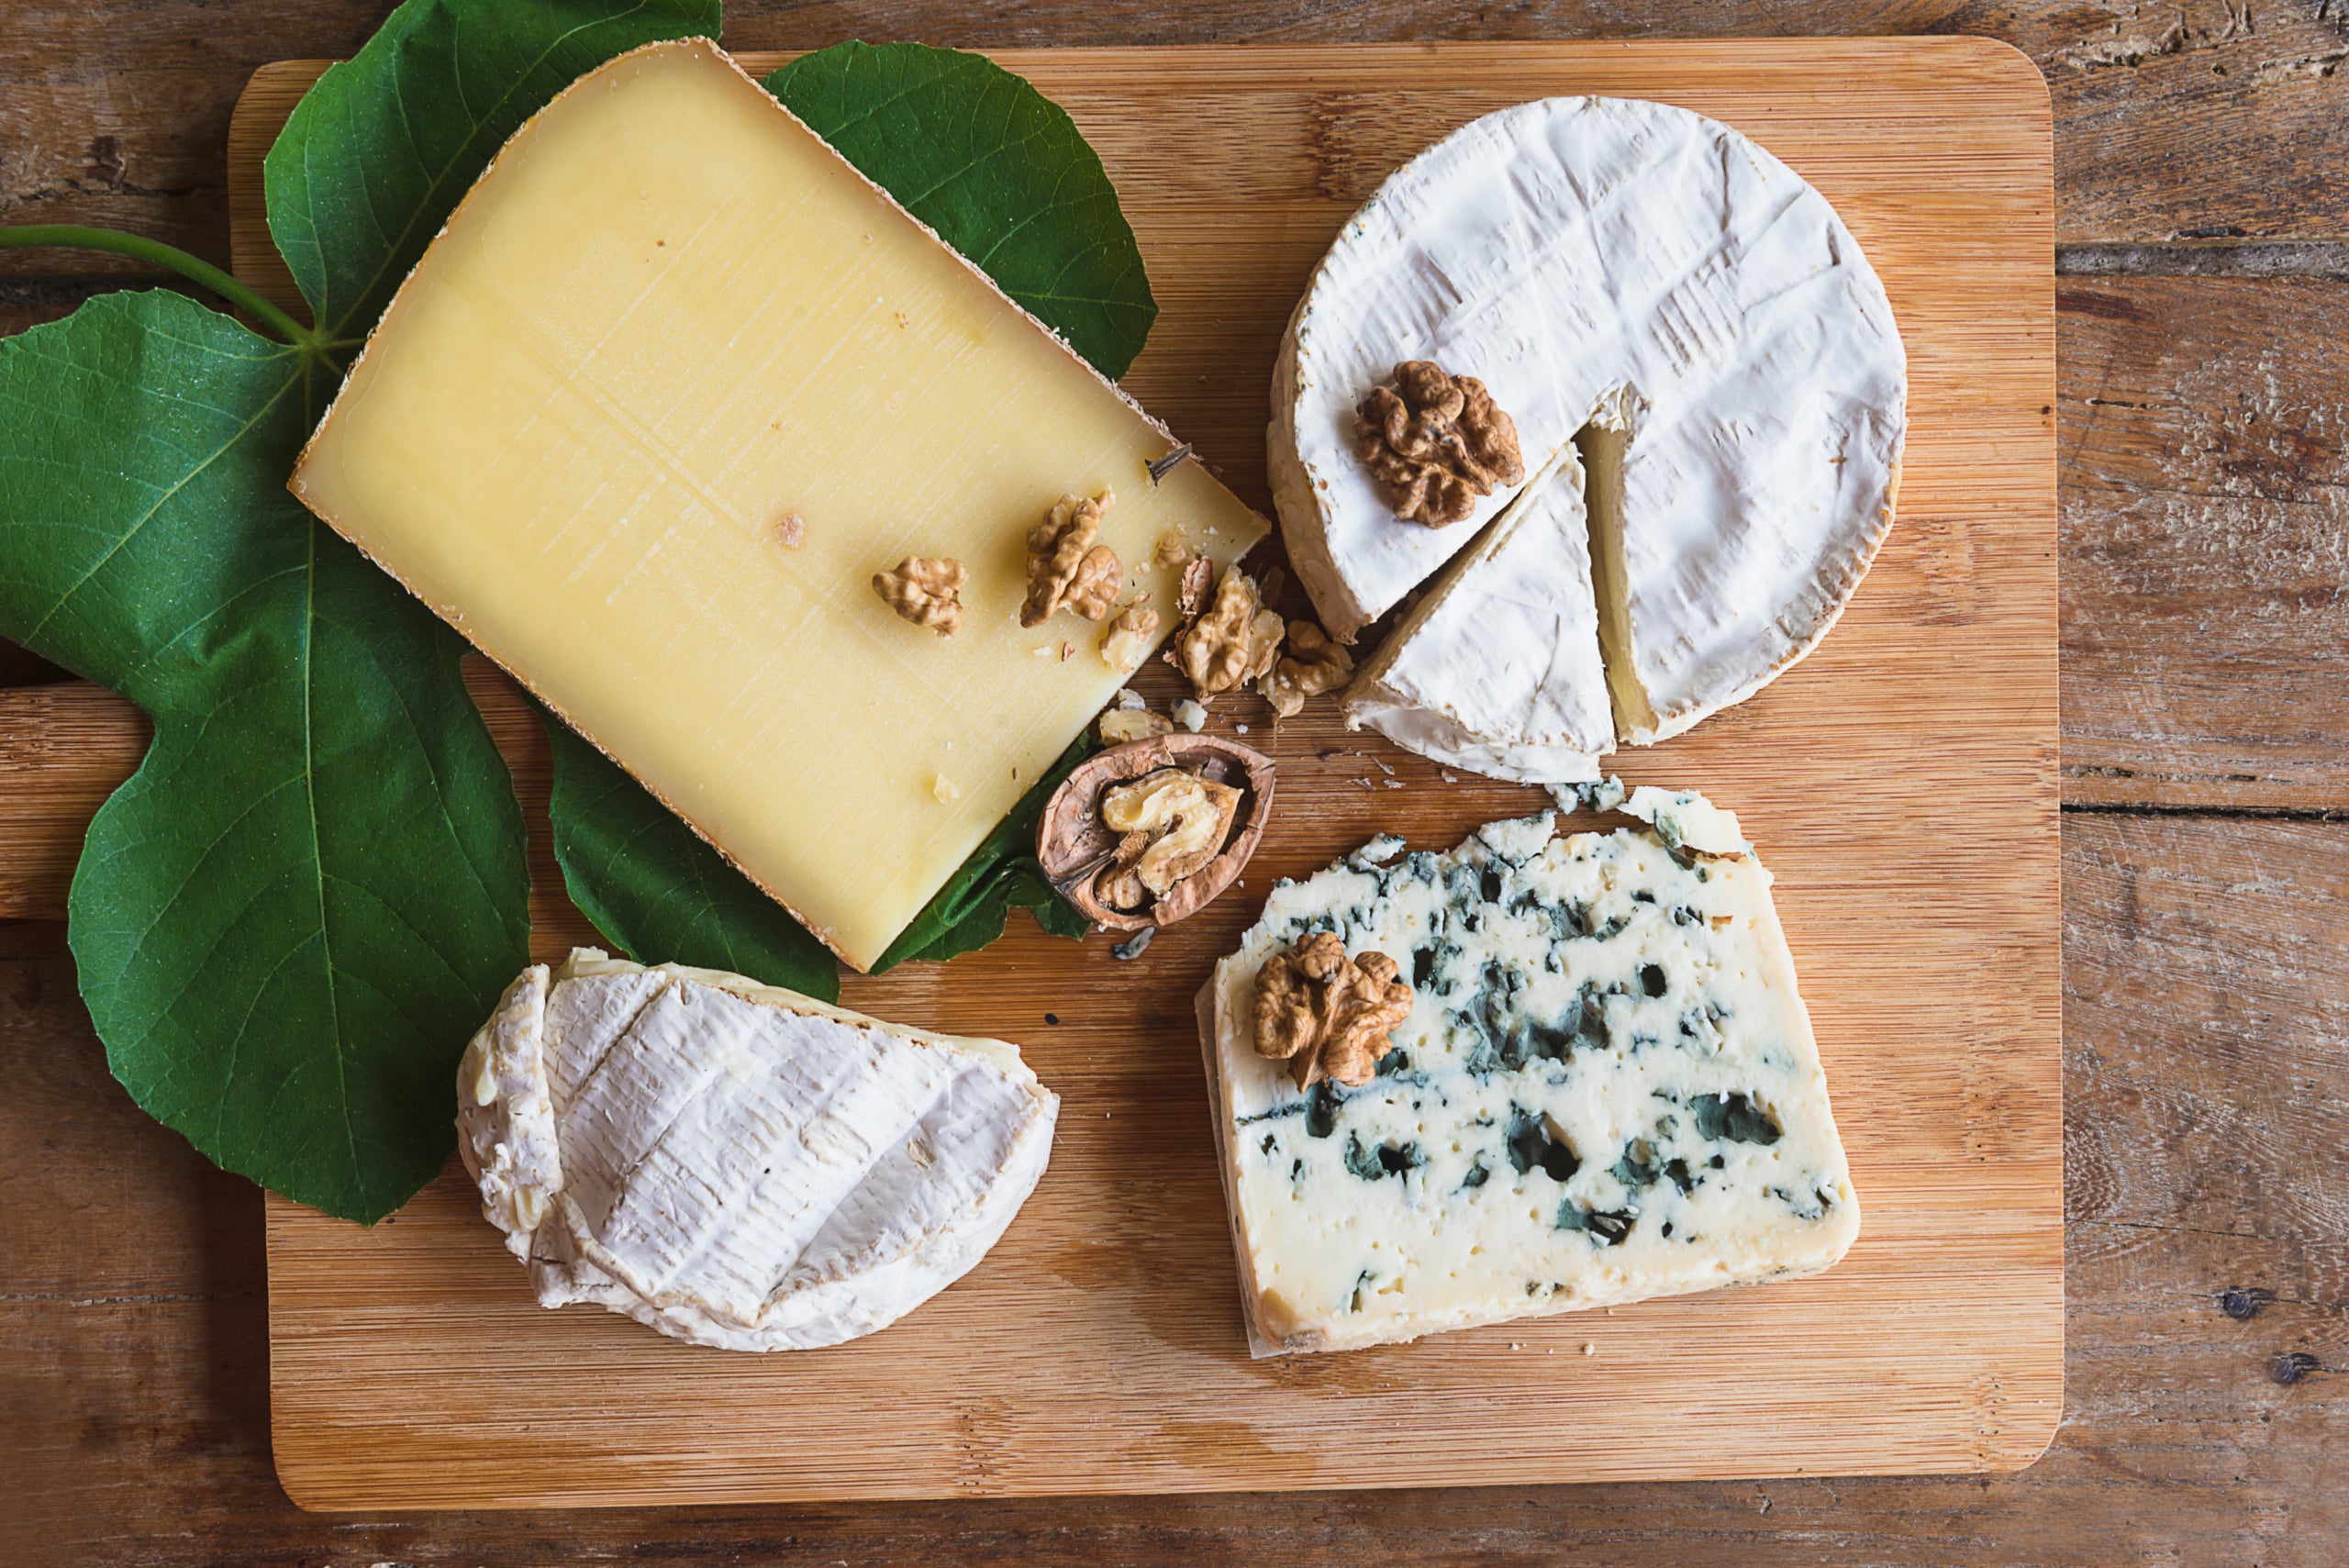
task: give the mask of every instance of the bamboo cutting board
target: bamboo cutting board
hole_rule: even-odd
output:
[[[1784,157],[1833,199],[1885,277],[1911,355],[1912,425],[1898,527],[1838,630],[1792,675],[1677,741],[1616,759],[1627,780],[1699,787],[1737,811],[1774,870],[1866,1218],[1849,1259],[1820,1278],[1471,1331],[1345,1355],[1249,1360],[1190,1011],[1192,995],[1279,875],[1303,875],[1381,829],[1444,848],[1478,822],[1546,805],[1537,791],[1464,778],[1338,726],[1325,702],[1274,736],[1262,703],[1222,704],[1216,728],[1247,724],[1281,766],[1280,805],[1244,884],[1130,962],[1041,936],[1026,920],[985,953],[845,984],[846,1003],[897,1021],[1012,1039],[1065,1102],[1051,1172],[1003,1243],[966,1279],[885,1334],[834,1350],[758,1358],[685,1347],[596,1309],[540,1310],[455,1169],[394,1218],[369,1231],[272,1199],[269,1213],[273,1416],[278,1473],[303,1507],[364,1509],[1357,1486],[2018,1468],[2043,1449],[2061,1414],[2062,1298],[2051,129],[2046,91],[2023,55],[1983,40],[1471,45],[1007,51],[997,58],[1068,107],[1102,155],[1140,237],[1163,314],[1127,386],[1262,509],[1266,385],[1282,323],[1339,223],[1392,168],[1469,117],[1537,95],[1586,92],[1661,98],[1729,120]],[[230,149],[237,271],[299,308],[260,219],[260,157],[320,62],[286,62],[258,72],[238,109]],[[543,807],[545,753],[500,675],[479,686],[535,812]],[[562,899],[540,848],[539,951],[594,937]],[[1155,667],[1143,688],[1163,704],[1174,687]]]

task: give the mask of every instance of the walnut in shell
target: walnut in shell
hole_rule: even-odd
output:
[[[1075,768],[1048,802],[1038,827],[1037,853],[1047,878],[1063,895],[1098,925],[1119,931],[1172,924],[1197,911],[1238,878],[1262,835],[1275,787],[1272,760],[1239,742],[1219,737],[1177,733],[1137,740],[1102,751]],[[1172,836],[1186,816],[1174,807],[1191,803],[1196,821],[1200,800],[1214,813],[1213,826],[1163,852],[1143,871],[1149,847]],[[1104,807],[1131,827],[1112,827]],[[1130,875],[1141,886],[1118,885]],[[1152,787],[1131,790],[1138,780]]]
[[[1480,499],[1498,485],[1520,484],[1524,474],[1514,421],[1496,405],[1483,383],[1473,376],[1453,376],[1431,361],[1409,361],[1396,366],[1396,385],[1372,387],[1357,406],[1354,447],[1396,517],[1438,528],[1467,519]]]

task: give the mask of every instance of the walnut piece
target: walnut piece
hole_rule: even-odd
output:
[[[1195,617],[1208,602],[1214,582],[1214,563],[1209,558],[1199,556],[1192,559],[1184,566],[1178,588],[1176,607],[1179,615],[1186,620]]]
[[[1164,716],[1141,709],[1114,709],[1101,714],[1097,726],[1098,734],[1104,744],[1114,745],[1173,733],[1173,722]]]
[[[1345,650],[1332,640],[1313,622],[1300,620],[1289,622],[1286,647],[1271,672],[1261,680],[1259,689],[1278,717],[1287,719],[1302,710],[1308,698],[1330,692],[1344,684],[1353,673],[1353,662]]]
[[[1169,530],[1161,536],[1154,548],[1153,559],[1160,567],[1177,570],[1186,567],[1196,557],[1187,538],[1178,530]]]
[[[1165,897],[1176,884],[1206,867],[1220,851],[1237,814],[1241,794],[1237,788],[1168,766],[1103,792],[1099,811],[1104,825],[1122,837],[1116,853],[1095,879],[1095,895],[1108,907],[1121,911],[1137,910],[1152,897]]]
[[[1179,638],[1177,662],[1202,697],[1233,690],[1267,673],[1275,662],[1286,627],[1278,613],[1264,608],[1256,583],[1236,568],[1227,569],[1218,585],[1212,605],[1196,618]]]
[[[907,557],[896,569],[874,573],[872,582],[875,593],[900,617],[915,624],[934,629],[941,636],[951,636],[960,628],[963,607],[958,594],[967,576],[966,569],[959,560]]]
[[[1106,488],[1095,498],[1066,494],[1028,534],[1028,591],[1019,617],[1023,627],[1037,627],[1063,606],[1087,619],[1099,621],[1115,602],[1122,586],[1123,572],[1118,557],[1108,546],[1096,543],[1101,517],[1116,504],[1115,492]]]
[[[1151,595],[1145,590],[1109,621],[1098,643],[1102,660],[1118,670],[1130,672],[1141,666],[1160,627],[1160,617],[1149,602]]]
[[[1396,366],[1396,386],[1374,386],[1357,406],[1354,450],[1369,469],[1376,487],[1397,518],[1439,528],[1464,521],[1497,484],[1517,484],[1524,477],[1515,426],[1476,377],[1450,375],[1431,361],[1409,361]]]
[[[1383,952],[1368,951],[1350,960],[1335,933],[1322,931],[1268,959],[1256,977],[1252,1011],[1253,1045],[1259,1056],[1289,1062],[1292,1078],[1302,1090],[1325,1076],[1348,1086],[1360,1086],[1375,1076],[1377,1062],[1395,1047],[1389,1032],[1409,1017],[1415,996],[1411,985],[1399,980],[1397,964]]]

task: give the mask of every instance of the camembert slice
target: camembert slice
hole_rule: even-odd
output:
[[[1349,639],[1473,541],[1515,493],[1497,488],[1466,521],[1441,529],[1396,519],[1353,449],[1356,406],[1402,361],[1420,359],[1481,380],[1514,422],[1529,475],[1580,437],[1592,523],[1595,584],[1620,740],[1650,744],[1751,695],[1811,649],[1841,612],[1890,526],[1906,425],[1906,359],[1883,286],[1828,200],[1770,152],[1730,127],[1670,105],[1598,97],[1526,103],[1474,121],[1397,171],[1348,223],[1308,284],[1276,362],[1267,461],[1289,553],[1329,629]],[[1501,570],[1489,561],[1464,570],[1453,591]]]
[[[1195,462],[1149,476],[1169,435],[702,39],[648,46],[590,72],[517,132],[452,216],[378,325],[294,476],[301,498],[601,747],[851,962],[867,969],[1130,676],[1099,654],[1100,626],[1066,613],[1023,628],[1027,534],[1065,494],[1115,494],[1099,536],[1163,612],[1178,586],[1152,549],[1170,531],[1223,565],[1262,535],[1262,521]],[[950,638],[897,617],[871,580],[910,556],[963,562],[962,628]]]
[[[1443,1330],[1820,1271],[1844,1255],[1861,1218],[1814,1039],[1763,868],[1730,815],[1690,795],[1642,790],[1623,806],[1656,826],[1554,837],[1553,814],[1489,825],[1449,853],[1408,853],[1388,838],[1307,880],[1276,884],[1261,920],[1215,971],[1200,1000],[1214,1117],[1252,1344],[1258,1354],[1350,1349]],[[1375,1077],[1356,1090],[1323,1081],[1300,1093],[1287,1067],[1253,1051],[1251,1009],[1257,972],[1273,953],[1327,930],[1352,954],[1386,952],[1416,994]]]
[[[1369,726],[1418,754],[1492,776],[1545,784],[1598,779],[1599,759],[1616,745],[1591,578],[1582,468],[1569,445],[1521,493],[1362,667],[1340,703],[1350,728]]]
[[[693,1343],[755,1351],[833,1344],[885,1328],[967,1273],[1002,1235],[1045,1170],[1059,1105],[1008,1043],[904,1029],[736,975],[669,965],[652,969],[578,949],[560,969],[533,965],[515,982],[462,1057],[458,1080],[460,1150],[483,1195],[484,1212],[529,1269],[541,1306],[596,1303]]]

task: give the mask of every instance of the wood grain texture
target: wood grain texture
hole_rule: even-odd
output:
[[[2332,283],[2076,278],[2061,288],[2065,798],[2086,804],[2305,810],[2349,808],[2349,285]]]
[[[973,6],[955,0],[736,0],[727,7],[727,43],[739,50],[807,49],[849,38],[914,39],[971,47],[1513,39],[1971,34],[2021,47],[2048,77],[2058,109],[2059,237],[2068,242],[2166,239],[2183,234],[2236,231],[2259,236],[2349,237],[2349,184],[2335,177],[2349,146],[2349,6],[2337,0],[2188,0],[2158,6],[2130,0],[1693,0],[1666,6],[1625,0],[1535,0],[1501,6],[1433,7],[1406,0],[1268,4],[1264,0],[1034,0],[1018,6]],[[315,0],[297,6],[261,0],[11,0],[0,36],[0,222],[87,222],[146,231],[217,261],[226,255],[221,160],[230,106],[247,73],[268,60],[351,53],[390,8],[389,0]],[[0,276],[111,268],[114,262],[64,255],[0,260]]]
[[[2226,1563],[2337,1568],[2349,1495],[2349,1215],[2336,1107],[2349,1101],[2349,958],[2333,937],[2349,918],[2349,826],[2071,815],[2065,819],[2064,920],[2068,992],[2066,1419],[2045,1458],[2016,1475],[1663,1483],[1291,1495],[1079,1498],[319,1518],[295,1511],[269,1465],[261,1198],[138,1113],[106,1075],[55,925],[0,927],[0,1149],[41,1152],[0,1163],[0,1466],[13,1480],[0,1508],[0,1562],[61,1568],[300,1562],[474,1568],[481,1564],[843,1562],[916,1568],[1004,1562],[1074,1568],[1109,1563],[1358,1568],[1367,1563],[1518,1565],[1731,1562],[1766,1568],[2014,1568],[2014,1564]],[[2337,1369],[2276,1382],[2277,1359],[2298,1354]]]
[[[1474,115],[1549,92],[1610,92],[1678,101],[1751,128],[1834,198],[1884,274],[1910,347],[1913,397],[1903,525],[1837,634],[1796,676],[1673,746],[1623,759],[1632,774],[1714,790],[1769,850],[1871,1218],[1851,1259],[1825,1278],[1329,1358],[1247,1360],[1189,1022],[1189,998],[1261,897],[1232,895],[1123,966],[1097,940],[1077,951],[1026,928],[985,955],[847,985],[847,1001],[885,1017],[1016,1039],[1066,1103],[1052,1173],[1012,1233],[974,1273],[892,1332],[830,1351],[751,1362],[664,1343],[618,1318],[540,1312],[455,1177],[372,1233],[270,1204],[273,1420],[279,1476],[310,1507],[456,1506],[1429,1485],[1442,1482],[2017,1466],[2040,1451],[2060,1411],[2060,1161],[2055,969],[2052,282],[2046,96],[2012,51],[1960,39],[1905,44],[1553,46],[1163,50],[1010,51],[1001,58],[1069,108],[1105,159],[1142,244],[1164,314],[1126,385],[1263,506],[1263,397],[1281,323],[1337,225],[1396,164]],[[1327,708],[1274,737],[1283,803],[1249,880],[1306,873],[1384,828],[1431,845],[1542,802],[1533,791],[1440,778],[1432,765],[1338,729]],[[232,253],[247,279],[284,295],[250,172],[316,64],[261,72],[231,129]],[[1271,716],[1253,700],[1218,716],[1264,731]],[[1920,899],[1950,910],[1924,937],[1908,921]],[[1918,1029],[1946,1043],[1929,1060],[1908,1044]],[[1928,799],[1939,819],[1924,842],[1911,826]]]

